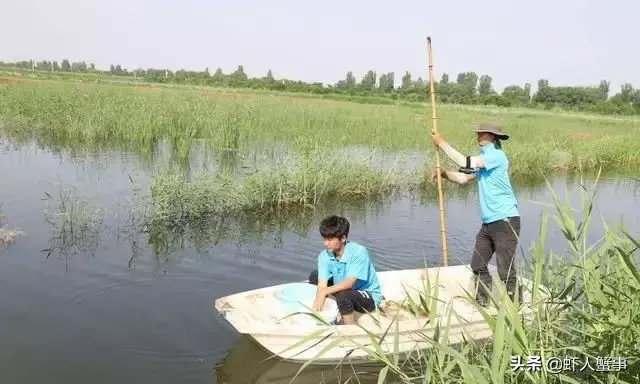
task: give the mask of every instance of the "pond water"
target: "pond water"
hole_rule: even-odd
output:
[[[136,157],[115,151],[64,155],[31,145],[16,146],[4,144],[0,150],[2,224],[24,231],[14,244],[0,252],[0,383],[115,383],[119,382],[206,383],[288,382],[300,366],[271,360],[261,363],[268,356],[248,339],[235,333],[213,310],[214,299],[233,293],[306,278],[322,245],[316,226],[324,214],[343,213],[353,222],[350,238],[368,246],[378,270],[402,269],[441,264],[438,203],[401,199],[381,204],[322,208],[309,217],[251,223],[257,234],[244,229],[243,224],[224,221],[192,234],[182,246],[163,251],[169,237],[178,243],[185,236],[175,232],[157,232],[153,240],[131,227],[124,200],[131,192],[131,178],[144,184],[164,160],[148,165]],[[621,177],[601,179],[590,237],[601,237],[600,215],[611,225],[622,221],[635,234],[638,230],[639,182]],[[95,212],[101,226],[75,237],[74,243],[61,248],[61,235],[45,218],[46,203],[55,209],[61,190],[71,188],[92,207],[105,209],[105,213]],[[446,206],[449,264],[468,263],[479,221],[474,193],[449,197]],[[537,238],[542,207],[531,201],[552,202],[546,185],[532,187],[516,186],[523,216],[520,259]],[[302,382],[336,382],[332,367],[310,369]],[[579,204],[577,179],[554,179],[553,188],[562,195],[565,186],[574,203]],[[548,246],[562,252],[566,243],[554,223],[550,223]]]

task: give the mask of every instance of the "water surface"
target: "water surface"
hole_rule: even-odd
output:
[[[345,214],[352,222],[351,238],[368,246],[379,271],[441,264],[438,203],[406,198],[385,203],[322,208],[310,217],[252,223],[257,233],[247,230],[247,223],[221,220],[185,236],[178,232],[152,231],[152,239],[133,222],[125,201],[131,193],[131,178],[144,186],[155,172],[167,164],[166,157],[159,156],[152,165],[120,151],[67,154],[54,153],[31,145],[17,147],[4,144],[0,153],[0,172],[3,176],[2,201],[3,224],[26,232],[11,247],[0,252],[0,383],[109,383],[122,382],[187,383],[235,383],[256,382],[260,376],[266,382],[288,382],[300,366],[274,361],[262,362],[266,353],[239,335],[213,311],[213,300],[229,294],[306,278],[322,245],[316,226],[326,213]],[[627,178],[601,179],[590,238],[602,237],[600,215],[612,225],[621,222],[638,234],[638,182]],[[474,193],[448,198],[445,208],[450,264],[468,263],[479,223]],[[94,212],[98,226],[70,245],[56,239],[56,229],[44,219],[47,202],[55,213],[61,192],[68,189],[88,203],[82,212]],[[542,208],[531,200],[552,202],[546,185],[517,188],[523,218],[520,258],[526,257],[529,246],[537,239]],[[554,179],[553,187],[562,194],[566,188],[577,209],[579,188],[574,179]],[[335,381],[333,368],[311,370],[303,382]],[[562,235],[551,222],[547,246],[561,252],[567,246]],[[224,159],[235,169],[234,159],[213,153],[214,162]],[[43,249],[59,250],[48,255]]]

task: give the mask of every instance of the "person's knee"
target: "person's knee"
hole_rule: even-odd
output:
[[[354,305],[352,300],[347,291],[343,291],[337,292],[334,295],[338,308],[340,314],[345,315],[350,314],[354,309]]]
[[[375,311],[377,307],[376,302],[371,298],[360,304],[361,305],[355,310],[359,310],[361,312],[366,313]]]
[[[318,283],[318,272],[319,271],[315,270],[310,273],[309,278],[308,280],[310,284],[317,285]]]

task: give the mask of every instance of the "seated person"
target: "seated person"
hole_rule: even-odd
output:
[[[322,310],[327,296],[334,294],[341,317],[339,324],[356,324],[354,310],[361,313],[372,312],[380,305],[383,297],[374,267],[370,260],[368,252],[365,247],[347,239],[349,232],[350,224],[346,218],[333,215],[323,219],[320,225],[320,233],[324,240],[325,249],[318,254],[317,269],[312,272],[308,281],[318,287],[313,309],[318,311]]]

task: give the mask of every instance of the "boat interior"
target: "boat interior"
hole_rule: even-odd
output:
[[[399,321],[405,328],[425,327],[429,322],[441,317],[451,308],[456,315],[448,319],[452,325],[460,323],[473,323],[484,320],[470,300],[475,290],[473,274],[469,265],[461,265],[436,268],[377,272],[383,291],[384,299],[378,310],[373,313],[357,315],[359,325],[372,332],[383,332],[392,321]],[[312,298],[300,304],[303,309],[294,314],[284,308],[279,294],[288,284],[274,286],[236,294],[218,299],[215,303],[216,308],[240,333],[306,333],[317,327],[333,326],[332,321],[337,320],[324,312],[311,314]],[[495,282],[499,280],[494,267],[491,271]],[[527,301],[529,296],[526,288],[523,294],[523,301]],[[496,290],[494,282],[494,294]]]

